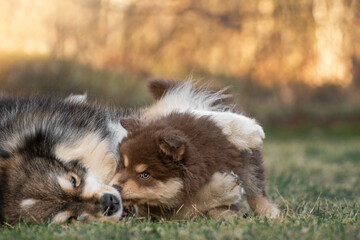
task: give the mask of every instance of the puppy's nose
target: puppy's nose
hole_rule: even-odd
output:
[[[112,215],[118,211],[120,207],[120,200],[115,196],[111,194],[104,194],[100,199],[100,201],[103,213],[106,216],[110,216]]]
[[[123,189],[121,186],[117,185],[112,185],[112,187],[116,189],[119,193],[121,193]]]

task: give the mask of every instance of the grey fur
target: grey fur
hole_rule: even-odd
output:
[[[83,185],[73,193],[64,193],[55,176],[59,174],[75,173],[84,181],[92,173],[88,171],[86,164],[82,164],[81,159],[72,159],[70,163],[59,158],[55,153],[55,147],[60,144],[71,146],[80,138],[92,132],[111,143],[109,151],[118,159],[118,144],[127,133],[121,126],[119,121],[124,115],[129,115],[131,111],[123,111],[119,109],[105,107],[83,101],[38,97],[29,97],[25,98],[0,98],[0,225],[4,220],[13,223],[20,221],[60,221],[56,214],[65,211],[70,211],[74,214],[74,218],[79,217],[84,211],[95,216],[101,215],[101,208],[98,201],[92,197],[82,197],[81,192],[84,187]],[[25,211],[20,207],[23,200],[35,198],[34,196],[43,202]],[[106,192],[111,194],[115,192],[118,196],[119,208],[116,213],[121,215],[122,207],[120,196],[116,189]],[[106,189],[112,188],[107,185]],[[73,167],[72,162],[76,163]],[[46,206],[44,210],[42,206]]]
[[[112,143],[119,143],[121,140],[119,131],[121,131],[120,118],[129,115],[129,111],[123,111],[118,109],[101,106],[95,104],[79,101],[71,101],[52,98],[36,97],[30,97],[28,98],[6,98],[0,99],[0,111],[1,115],[0,122],[0,146],[6,151],[10,152],[15,152],[24,146],[25,140],[33,137],[42,132],[46,137],[46,149],[37,149],[42,152],[51,152],[56,144],[64,142],[70,144],[90,132],[96,133],[104,139],[108,137]],[[113,144],[111,151],[117,153],[117,144]]]

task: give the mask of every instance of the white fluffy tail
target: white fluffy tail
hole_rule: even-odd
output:
[[[238,113],[231,112],[236,106],[227,103],[231,95],[223,93],[228,89],[225,89],[218,91],[211,90],[204,86],[197,87],[192,79],[185,82],[177,84],[173,87],[167,90],[163,96],[153,105],[146,109],[144,111],[141,115],[141,121],[146,122],[153,121],[166,116],[175,111],[178,112],[186,112],[191,113],[198,117],[209,116],[235,146],[240,150],[247,150],[255,148],[261,148],[265,135],[263,129],[255,120]]]
[[[232,96],[224,93],[227,89],[223,89],[219,91],[214,91],[209,89],[205,86],[195,86],[195,82],[192,80],[188,80],[183,83],[179,83],[172,88],[168,90],[155,104],[148,108],[143,111],[142,117],[142,121],[155,120],[159,118],[167,115],[174,111],[181,112],[189,111],[194,110],[203,110],[207,111],[224,112],[233,110],[234,105],[225,104],[224,102]]]

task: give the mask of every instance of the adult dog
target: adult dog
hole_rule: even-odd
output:
[[[4,98],[0,100],[0,222],[16,223],[20,221],[43,222],[65,222],[72,218],[81,220],[86,219],[93,219],[119,221],[123,209],[119,192],[114,188],[106,184],[114,173],[118,156],[116,147],[118,142],[127,132],[111,121],[111,117],[121,118],[123,113],[96,106],[71,99],[65,100],[35,97],[33,98]]]

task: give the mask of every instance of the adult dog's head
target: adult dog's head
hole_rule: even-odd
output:
[[[74,160],[65,163],[56,158],[42,157],[22,152],[10,153],[0,148],[0,222],[16,223],[20,221],[33,222],[50,222],[61,223],[66,222],[71,219],[84,220],[119,221],[123,210],[120,194],[117,190],[100,182],[92,175],[87,170],[79,161]]]

